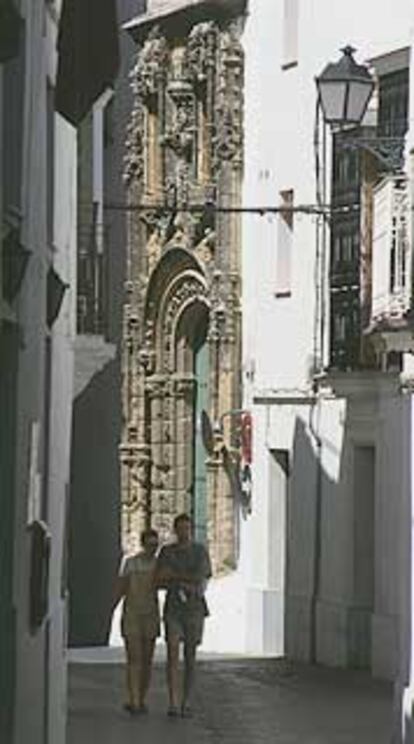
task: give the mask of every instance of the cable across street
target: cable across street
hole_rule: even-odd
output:
[[[329,205],[306,204],[294,206],[271,205],[245,206],[221,206],[210,203],[198,204],[187,204],[174,206],[161,204],[131,204],[108,203],[104,204],[104,211],[145,212],[173,213],[171,214],[184,213],[201,213],[205,212],[210,213],[257,214],[261,216],[268,214],[285,214],[330,215],[336,213],[350,213],[360,209],[360,204],[338,206],[332,207]]]

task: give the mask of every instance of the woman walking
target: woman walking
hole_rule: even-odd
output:
[[[155,642],[160,633],[159,605],[154,580],[156,561],[155,557],[158,547],[158,534],[154,529],[147,529],[141,535],[141,551],[126,559],[117,582],[113,606],[113,610],[123,597],[124,601],[121,622],[121,631],[125,645],[127,664],[127,689],[128,699],[123,707],[131,714],[147,713],[146,698],[150,683]]]

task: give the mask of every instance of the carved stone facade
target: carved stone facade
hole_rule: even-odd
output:
[[[134,107],[128,132],[125,176],[128,186],[129,228],[123,340],[123,397],[124,429],[121,449],[123,512],[123,542],[126,550],[135,549],[141,528],[151,523],[165,538],[170,532],[173,516],[184,510],[194,515],[197,536],[208,539],[216,574],[233,568],[237,561],[238,510],[221,459],[219,439],[215,455],[208,457],[200,442],[198,422],[201,408],[206,408],[213,422],[218,420],[223,413],[241,407],[240,215],[231,208],[240,206],[242,174],[243,129],[243,53],[240,41],[241,23],[238,18],[187,23],[181,37],[177,35],[178,24],[146,25],[132,76]],[[234,418],[226,417],[225,439],[234,445],[236,436]]]

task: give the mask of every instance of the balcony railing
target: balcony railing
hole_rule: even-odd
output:
[[[397,322],[402,320],[410,309],[412,297],[412,272],[411,259],[412,247],[410,223],[411,223],[410,198],[407,179],[403,177],[389,176],[380,183],[374,192],[373,205],[372,281],[371,316],[371,327],[392,326]]]
[[[98,205],[94,201],[92,205],[91,224],[84,233],[81,223],[78,230],[77,279],[77,330],[78,334],[104,335],[105,285],[104,254],[98,245],[97,226]]]

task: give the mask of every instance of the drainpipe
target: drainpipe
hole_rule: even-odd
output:
[[[309,420],[309,428],[315,444],[316,450],[316,476],[315,501],[313,566],[312,577],[312,588],[310,602],[310,630],[309,653],[309,660],[312,664],[317,662],[317,604],[320,592],[320,587],[322,556],[322,531],[321,527],[322,505],[322,440],[319,431],[319,420],[315,428],[314,421],[314,416],[316,408],[320,404],[319,387],[318,380],[314,380],[313,385],[314,399],[311,405]]]
[[[325,347],[326,317],[327,307],[325,286],[327,266],[327,220],[325,214],[316,222],[315,290],[316,288],[316,302],[314,324],[314,358],[313,363],[314,371],[312,387],[313,396],[309,417],[309,428],[315,445],[316,455],[316,475],[314,525],[314,539],[312,585],[310,604],[310,625],[309,658],[311,663],[317,662],[317,603],[320,591],[322,552],[321,520],[322,508],[322,441],[319,431],[319,415],[316,427],[314,421],[316,408],[320,403],[320,384],[319,377],[323,369]],[[314,131],[314,144],[316,199],[318,205],[325,206],[327,198],[327,152],[326,127],[321,119],[321,106],[319,98],[316,105]]]

